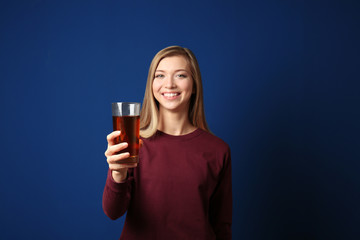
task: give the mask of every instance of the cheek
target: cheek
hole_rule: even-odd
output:
[[[158,85],[157,81],[154,80],[152,86],[152,90],[154,94],[158,91],[159,87],[159,83]]]
[[[156,100],[160,100],[158,99],[160,94],[159,91],[161,87],[158,83],[157,84],[155,80],[152,85],[152,90],[153,96],[154,96]]]
[[[185,88],[188,92],[192,93],[194,89],[192,88],[194,88],[193,81],[191,80],[187,82],[186,82],[183,87],[184,90]]]

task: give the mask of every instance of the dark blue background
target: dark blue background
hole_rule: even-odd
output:
[[[358,239],[360,218],[359,195],[360,184],[359,95],[359,4],[355,1],[181,1],[176,2],[164,1],[1,1],[0,6],[0,97],[1,104],[0,133],[1,160],[0,175],[0,239],[118,239],[125,218],[113,222],[103,214],[101,203],[107,168],[104,152],[106,148],[106,135],[112,130],[110,103],[116,101],[142,101],[149,64],[156,52],[169,45],[180,45],[192,49],[199,61],[203,78],[206,113],[211,130],[229,144],[232,150],[234,207],[233,228],[233,239]]]

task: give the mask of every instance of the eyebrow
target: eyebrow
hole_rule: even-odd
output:
[[[183,71],[188,72],[186,69],[177,69],[179,70],[175,70],[175,72]],[[157,70],[154,72],[159,72],[157,71],[162,72],[166,72],[163,70]]]

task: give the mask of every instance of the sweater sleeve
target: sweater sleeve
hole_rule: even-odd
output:
[[[232,232],[231,228],[232,222],[232,188],[231,165],[231,158],[230,149],[228,149],[223,159],[223,167],[221,171],[219,176],[219,180],[214,192],[211,197],[210,202],[210,221],[215,232],[217,240],[231,240],[232,236]]]
[[[128,208],[130,202],[131,194],[132,177],[128,177],[124,182],[119,183],[115,182],[112,176],[110,168],[108,172],[105,186],[103,194],[102,204],[104,213],[111,219],[115,220],[125,214]],[[127,175],[130,175],[129,171]]]

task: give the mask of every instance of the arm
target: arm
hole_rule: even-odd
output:
[[[231,225],[232,223],[232,188],[231,165],[231,159],[230,150],[229,148],[223,159],[223,167],[221,171],[219,176],[219,180],[214,192],[210,200],[210,221],[216,235],[216,240],[230,240],[232,237]]]
[[[131,191],[132,179],[130,178],[123,181],[119,183],[114,181],[112,174],[109,168],[105,186],[103,196],[102,204],[104,212],[110,219],[115,220],[123,215],[127,211],[131,197]]]
[[[125,142],[121,143],[117,143],[114,139],[120,135],[120,131],[115,131],[107,136],[108,147],[105,153],[109,167],[106,183],[103,194],[103,209],[106,215],[113,220],[114,220],[120,217],[125,213],[129,206],[132,181],[132,176],[127,179],[127,175],[131,175],[133,168],[137,166],[137,163],[131,164],[122,164],[122,160],[126,159],[130,155],[128,152],[119,154],[118,152],[126,148],[129,145]]]

